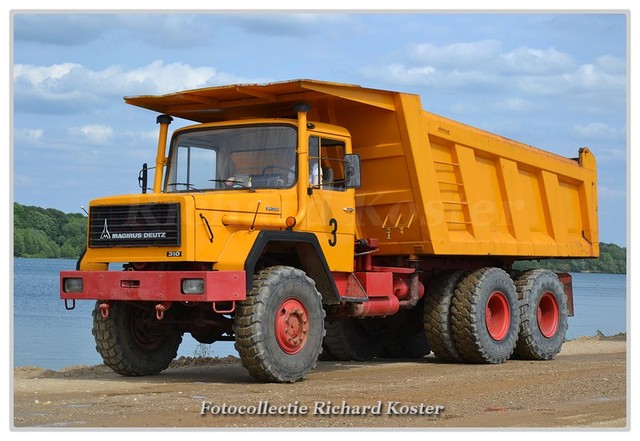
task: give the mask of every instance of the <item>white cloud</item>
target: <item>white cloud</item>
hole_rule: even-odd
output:
[[[81,65],[74,63],[61,63],[48,66],[39,66],[24,64],[16,64],[13,68],[15,110],[19,112],[23,111],[47,114],[61,114],[73,112],[83,108],[89,103],[95,100],[89,90],[79,87],[79,79],[82,75],[83,69]],[[101,89],[105,89],[103,84]]]
[[[613,128],[606,124],[601,122],[595,122],[585,125],[577,125],[573,126],[573,132],[578,136],[591,139],[598,139],[602,140],[605,139],[614,140],[623,138],[625,134],[623,130]]]
[[[104,14],[53,14],[49,13],[37,14],[22,12],[15,15],[15,38],[16,42],[24,41],[42,43],[49,45],[72,46],[79,46],[98,38],[115,25],[111,16]]]
[[[14,65],[15,99],[16,111],[28,111],[36,113],[67,113],[85,111],[86,108],[96,108],[98,103],[105,99],[111,100],[114,95],[120,97],[128,95],[171,93],[175,91],[238,82],[253,82],[261,79],[250,79],[219,71],[213,67],[206,66],[196,67],[178,62],[168,64],[159,59],[144,66],[127,70],[121,66],[111,66],[99,71],[88,69],[76,63],[64,63],[47,66],[39,66],[24,64]]]
[[[543,49],[520,47],[509,52],[505,52],[500,41],[494,40],[480,40],[439,46],[429,43],[410,45],[408,49],[409,59],[418,64],[428,64],[440,68],[449,68],[455,70],[469,69],[490,72],[500,72],[512,74],[536,75],[562,72],[575,68],[576,63],[569,55],[553,48]]]
[[[13,133],[14,139],[14,143],[26,143],[29,145],[41,147],[46,143],[45,130],[41,128],[14,128]]]
[[[17,64],[14,67],[13,71],[15,80],[25,79],[33,85],[37,85],[58,80],[68,75],[71,70],[75,68],[82,67],[78,64],[74,63],[62,63],[49,66],[40,66]]]
[[[143,131],[130,131],[122,133],[122,135],[131,140],[135,142],[144,142],[157,141],[158,135],[158,130],[147,130]]]
[[[108,142],[115,132],[111,127],[98,124],[91,124],[79,127],[73,127],[69,129],[69,135],[73,137],[79,136],[82,137],[87,141],[91,143],[102,144]]]
[[[27,132],[27,136],[32,139],[34,140],[38,140],[41,139],[44,133],[45,132],[41,129],[28,129]]]
[[[46,13],[17,13],[15,17],[15,41],[20,42],[33,42],[50,46],[69,47],[80,47],[88,43],[102,39],[107,39],[114,42],[130,42],[133,37],[150,46],[166,48],[191,47],[206,44],[213,29],[197,15],[149,13],[141,14],[94,14],[90,13],[72,14],[62,14]],[[162,30],[160,38],[158,30]]]
[[[224,77],[217,80],[224,82],[229,75],[218,73],[216,69],[211,67],[193,67],[179,62],[166,64],[159,59],[145,66],[128,70],[118,66],[112,66],[100,71],[93,71],[75,63],[65,63],[48,66],[23,65],[17,64],[14,68],[14,81],[29,84],[34,91],[39,91],[43,97],[47,94],[60,94],[87,93],[94,94],[131,92],[138,91],[142,88],[148,93],[158,93],[202,86],[208,83],[215,82],[217,77]]]
[[[25,188],[36,188],[40,186],[41,179],[31,174],[24,174],[16,173],[13,175],[14,181],[14,187],[18,187],[22,189]]]
[[[325,38],[328,30],[333,29],[341,29],[346,27],[353,28],[359,25],[351,19],[349,15],[341,14],[323,14],[303,13],[273,14],[262,14],[247,14],[231,15],[224,18],[224,25],[232,24],[239,28],[243,31],[248,33],[268,36],[306,38],[310,35],[321,35]]]
[[[533,109],[533,105],[531,101],[527,100],[517,97],[510,97],[500,101],[495,104],[495,108],[503,111],[514,112],[527,112]]]
[[[98,72],[95,76],[113,78],[123,91],[139,93],[141,89],[150,91],[147,93],[167,93],[185,89],[190,89],[224,83],[235,78],[232,74],[219,73],[214,67],[194,67],[178,62],[169,64],[165,64],[159,59],[145,66],[127,71],[122,71],[117,68],[112,68],[108,71]]]
[[[577,70],[564,74],[563,78],[568,85],[572,85],[576,88],[601,90],[606,89],[610,89],[623,90],[626,85],[626,77],[624,72],[611,73],[603,70],[596,64],[585,64],[580,66]]]
[[[527,75],[547,75],[562,72],[575,68],[576,63],[569,55],[560,52],[552,48],[544,50],[524,47],[521,47],[509,53],[499,55],[501,62],[501,68],[510,73],[517,73]]]
[[[373,78],[382,80],[389,83],[407,86],[419,85],[442,89],[454,89],[459,90],[477,87],[489,88],[493,88],[499,85],[498,78],[490,73],[475,70],[455,69],[449,71],[431,66],[408,66],[402,63],[391,63],[381,67],[365,67],[359,71],[368,78]]]
[[[600,103],[604,106],[612,102],[619,102],[625,98],[626,90],[626,76],[625,69],[612,60],[618,60],[610,57],[602,57],[594,63],[588,63],[573,67],[567,63],[566,69],[544,74],[536,75],[519,75],[514,77],[514,85],[523,92],[535,96],[566,96],[570,99],[590,98],[590,103]],[[609,60],[609,63],[602,63],[603,59]],[[549,71],[555,70],[549,67]],[[561,63],[556,66],[560,67]]]
[[[124,14],[115,16],[113,28],[123,32],[126,40],[133,36],[151,47],[159,47],[165,50],[169,48],[191,48],[205,45],[209,43],[216,28],[198,15],[186,14]],[[159,36],[158,29],[163,30]]]
[[[603,163],[613,161],[626,161],[627,157],[627,153],[626,149],[620,148],[602,148],[598,150],[596,158],[599,163]]]
[[[496,40],[484,40],[481,41],[458,43],[442,46],[438,46],[431,43],[419,44],[411,45],[408,52],[411,59],[420,62],[425,62],[432,65],[443,66],[455,66],[459,67],[483,64],[489,60],[493,60],[500,54],[500,42]]]
[[[399,63],[392,63],[380,69],[362,69],[367,74],[373,76],[380,76],[388,78],[394,83],[401,84],[427,84],[431,83],[433,77],[436,72],[435,68],[428,66],[407,67],[406,65]]]
[[[626,199],[626,191],[624,190],[613,189],[605,186],[599,185],[598,188],[598,199]]]
[[[592,63],[579,64],[571,55],[553,48],[539,48],[523,46],[506,52],[498,40],[480,40],[439,46],[433,43],[413,44],[408,46],[406,59],[394,61],[382,66],[369,66],[361,70],[363,75],[396,84],[450,88],[461,90],[473,89],[475,93],[493,94],[497,91],[508,95],[557,96],[571,95],[571,99],[595,93],[621,98],[624,92],[626,83],[626,62],[609,54],[595,58]],[[503,107],[523,110],[524,101],[504,97]]]
[[[609,55],[605,55],[597,58],[594,64],[596,65],[598,69],[606,73],[617,74],[626,74],[626,64],[624,60]]]

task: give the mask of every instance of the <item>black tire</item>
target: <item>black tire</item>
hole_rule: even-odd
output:
[[[514,284],[509,275],[501,269],[489,267],[477,270],[464,277],[457,287],[454,294],[451,307],[451,320],[454,338],[457,348],[463,358],[468,362],[498,364],[509,359],[514,350],[519,331],[519,304]]]
[[[451,314],[450,309],[452,300],[456,287],[466,273],[462,270],[454,270],[452,271],[447,271],[436,274],[429,285],[425,299],[423,314],[424,329],[432,351],[439,361],[451,363],[464,361],[456,346],[451,325]]]
[[[568,314],[567,301],[562,284],[555,273],[548,270],[537,269],[524,272],[516,281],[516,288],[520,305],[520,328],[514,356],[518,358],[534,360],[548,360],[554,358],[560,351],[565,338],[568,325]]]
[[[380,353],[379,357],[383,358],[400,359],[411,359],[415,360],[422,359],[432,351],[424,331],[420,331],[413,333],[396,333],[386,340]]]
[[[320,293],[316,290],[314,281],[306,276],[304,272],[293,267],[281,266],[274,266],[259,272],[254,278],[253,289],[236,310],[233,328],[236,340],[235,345],[243,365],[255,379],[268,382],[293,382],[303,379],[307,373],[315,367],[318,357],[321,352],[324,333],[324,314]]]
[[[373,359],[381,353],[384,341],[378,332],[374,332],[372,328],[377,327],[373,319],[346,318],[337,320],[327,321],[325,343],[330,352],[336,359],[344,361],[368,361]]]
[[[87,247],[84,247],[82,251],[77,260],[76,265],[76,270],[80,271],[78,270],[82,269],[80,268],[82,260],[84,257],[87,251]]]
[[[319,353],[318,360],[321,361],[332,361],[337,359],[331,354],[331,353],[329,349],[323,341],[322,350],[320,354]]]
[[[378,356],[382,358],[401,359],[422,359],[431,352],[431,349],[424,330],[422,315],[423,305],[421,300],[414,308],[408,309],[401,309],[396,314],[380,319],[381,323],[381,327],[379,332],[384,341],[383,347]]]
[[[157,374],[166,369],[177,354],[178,348],[182,340],[182,333],[156,319],[155,310],[151,304],[136,304],[118,301],[113,303],[109,310],[109,315],[106,319],[102,317],[98,301],[92,313],[93,317],[93,333],[96,343],[96,349],[103,359],[104,364],[120,375],[129,376],[140,376]]]

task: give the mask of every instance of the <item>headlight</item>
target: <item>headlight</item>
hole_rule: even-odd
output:
[[[182,294],[203,294],[205,289],[205,284],[204,279],[182,279]]]
[[[83,278],[64,278],[63,281],[63,288],[64,292],[69,293],[79,293],[83,292]]]

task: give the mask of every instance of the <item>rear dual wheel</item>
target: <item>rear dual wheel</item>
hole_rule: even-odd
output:
[[[326,322],[326,337],[324,342],[330,354],[335,358],[342,361],[368,361],[374,359],[383,349],[383,334],[377,331],[379,319],[373,318],[345,318]]]
[[[519,276],[516,281],[516,287],[520,304],[520,331],[514,355],[519,358],[535,360],[548,360],[553,358],[560,350],[565,337],[568,324],[567,302],[563,286],[556,274],[547,270],[538,269],[528,271]]]
[[[429,285],[429,294],[425,299],[423,314],[423,321],[425,333],[433,353],[441,362],[461,362],[463,359],[458,350],[455,343],[451,323],[451,316],[450,312],[453,295],[458,284],[465,274],[463,270],[443,271],[434,276]]]
[[[477,270],[467,275],[459,282],[452,297],[450,310],[453,339],[461,358],[468,362],[497,364],[506,361],[513,353],[518,337],[520,318],[520,307],[515,286],[509,275],[501,269],[489,267]]]
[[[427,355],[431,352],[427,338],[422,328],[422,323],[418,314],[418,309],[400,310],[396,314],[386,317],[348,318],[329,321],[325,322],[326,330],[325,345],[327,350],[333,358],[344,361],[368,361],[377,357],[399,359],[420,359]]]

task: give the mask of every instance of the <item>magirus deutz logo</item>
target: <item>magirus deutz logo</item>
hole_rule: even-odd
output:
[[[161,232],[157,231],[151,232],[116,232],[110,233],[107,220],[105,218],[103,230],[100,236],[100,240],[125,239],[123,240],[129,239],[133,240],[146,239],[151,239],[166,238],[166,232]]]
[[[108,229],[107,220],[105,219],[104,223],[104,227],[100,237],[101,240],[109,240],[111,239],[111,235]]]

